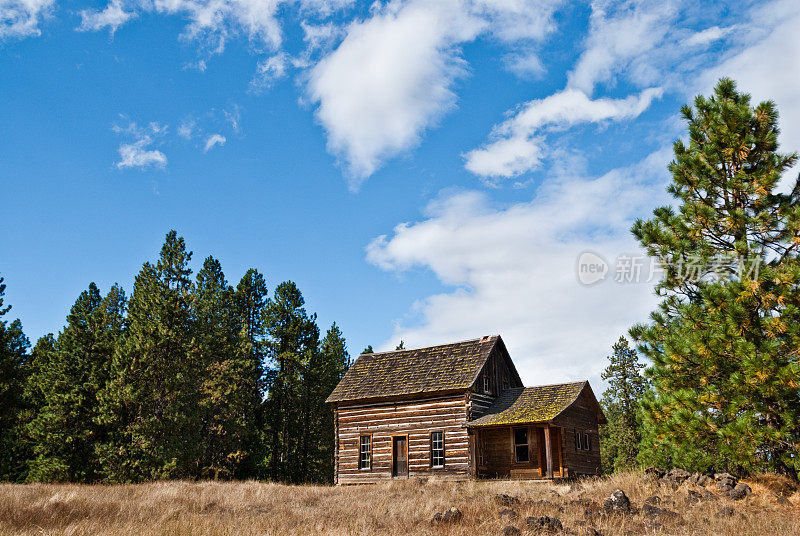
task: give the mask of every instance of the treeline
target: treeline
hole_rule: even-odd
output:
[[[675,204],[655,209],[652,219],[635,222],[632,233],[665,273],[655,289],[663,301],[648,321],[629,330],[639,352],[651,362],[643,378],[638,357],[623,338],[615,347],[605,377],[611,384],[603,400],[610,420],[603,432],[606,469],[618,469],[638,465],[704,471],[722,470],[742,474],[768,470],[797,478],[800,468],[800,180],[783,176],[798,162],[797,154],[778,153],[778,112],[770,100],[751,107],[749,95],[737,91],[734,81],[722,79],[710,97],[699,96],[681,112],[688,125],[689,141],[674,143],[674,159],[669,168],[673,178],[668,188]]]
[[[171,478],[204,479],[259,478],[294,483],[331,481],[333,471],[332,411],[323,403],[350,365],[344,337],[335,322],[322,338],[315,317],[305,310],[301,292],[293,282],[280,283],[270,297],[264,277],[256,269],[249,269],[234,288],[227,282],[219,260],[208,256],[194,279],[189,264],[192,254],[175,231],[169,232],[156,263],[145,263],[136,278],[130,299],[117,284],[103,295],[94,282],[78,297],[60,334],[43,336],[31,350],[19,320],[6,321],[10,307],[3,305],[4,284],[0,283],[0,479],[10,481],[130,482]]]

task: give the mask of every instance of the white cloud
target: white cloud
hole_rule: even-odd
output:
[[[255,74],[250,83],[251,90],[260,91],[269,88],[277,80],[286,77],[289,60],[289,55],[283,52],[272,56],[258,63]]]
[[[481,21],[464,15],[459,2],[445,0],[441,2],[416,1],[402,6],[394,2],[366,21],[353,23],[348,29],[347,36],[335,51],[311,69],[309,91],[312,100],[319,104],[316,115],[328,133],[328,145],[331,152],[344,159],[353,178],[351,185],[355,188],[378,168],[383,160],[406,150],[418,143],[422,132],[456,103],[452,87],[455,78],[464,73],[464,64],[452,46],[464,38],[472,38],[481,30]]]
[[[752,93],[753,105],[763,100],[775,100],[780,114],[781,133],[779,138],[782,152],[800,151],[800,72],[795,66],[800,56],[800,34],[797,30],[800,25],[800,4],[794,1],[779,0],[771,3],[756,6],[748,25],[751,30],[744,35],[745,43],[737,48],[718,65],[705,70],[689,88],[694,92],[709,93],[720,77],[727,76],[737,81],[740,90]],[[794,179],[800,169],[798,165],[788,176]]]
[[[282,32],[277,16],[280,5],[285,2],[281,0],[154,0],[150,1],[134,0],[111,0],[103,10],[85,10],[81,12],[82,20],[81,30],[99,30],[107,27],[114,31],[141,12],[180,16],[189,20],[184,32],[184,37],[204,43],[212,53],[221,53],[230,38],[243,33],[256,47],[264,46],[270,49],[277,49],[282,41]]]
[[[457,46],[488,33],[504,41],[542,39],[553,27],[551,20],[556,2],[437,0],[412,0],[404,3],[396,1],[375,9],[371,17],[351,23],[341,44],[311,69],[308,84],[310,100],[318,105],[315,115],[328,133],[328,149],[345,163],[351,179],[351,187],[355,189],[387,159],[402,153],[417,145],[423,133],[455,106],[456,98],[453,88],[455,80],[466,73],[466,65]]]
[[[0,0],[0,41],[7,39],[14,39],[40,35],[39,23],[49,14],[55,5],[55,0]]]
[[[678,11],[676,0],[615,1],[609,0],[594,0],[592,4],[589,32],[584,49],[575,66],[568,75],[568,87],[579,89],[588,95],[592,94],[597,83],[613,80],[614,75],[624,70],[632,78],[639,80],[649,77],[652,73],[651,64],[654,60],[654,50],[663,43],[670,30],[674,28],[673,23]]]
[[[115,164],[118,169],[134,168],[163,167],[167,165],[167,156],[159,150],[151,148],[157,139],[166,134],[168,126],[153,122],[149,123],[146,127],[140,127],[134,122],[128,122],[127,126],[114,125],[113,130],[118,134],[135,138],[134,141],[120,144],[118,151],[121,159]]]
[[[123,5],[123,0],[112,0],[102,11],[88,10],[82,10],[80,13],[82,21],[79,29],[83,31],[96,31],[108,28],[112,34],[121,26],[137,15],[132,11],[127,11]]]
[[[500,177],[509,178],[538,168],[544,156],[544,132],[547,127],[565,128],[579,123],[612,120],[616,121],[635,118],[648,108],[653,99],[661,95],[660,88],[649,88],[636,95],[621,99],[600,98],[592,100],[583,92],[576,89],[567,89],[544,98],[527,102],[517,114],[494,128],[488,143],[481,148],[470,151],[465,157],[467,170],[485,179]]]
[[[429,206],[423,221],[398,225],[391,236],[376,237],[367,248],[367,260],[383,269],[398,272],[415,268],[428,269],[453,290],[427,297],[415,304],[413,318],[400,322],[385,348],[391,348],[401,339],[410,347],[499,333],[503,335],[526,383],[531,384],[598,376],[611,344],[636,321],[641,321],[655,305],[651,284],[620,284],[610,280],[588,288],[576,281],[575,264],[581,251],[594,250],[613,263],[618,255],[639,252],[629,230],[634,218],[646,215],[664,194],[670,152],[667,147],[635,165],[612,171],[600,177],[586,179],[567,173],[544,183],[532,201],[496,209],[484,194],[472,191],[446,195]]]
[[[195,134],[197,130],[197,124],[196,120],[192,119],[185,119],[179,126],[177,130],[178,135],[183,138],[187,140],[191,139]]]
[[[204,147],[204,152],[208,152],[211,149],[217,145],[222,146],[226,143],[227,140],[226,137],[219,134],[212,134],[206,139]]]
[[[684,46],[691,47],[705,46],[721,39],[737,28],[735,26],[725,27],[714,26],[693,34],[682,42],[686,45]]]

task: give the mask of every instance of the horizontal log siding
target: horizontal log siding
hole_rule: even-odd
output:
[[[392,436],[408,436],[409,477],[434,476],[450,480],[463,480],[469,478],[469,455],[467,431],[463,426],[466,416],[466,400],[464,395],[443,398],[362,406],[339,406],[337,413],[338,450],[337,454],[338,464],[337,484],[369,483],[390,480],[392,467]],[[443,431],[445,440],[445,467],[433,469],[430,465],[430,435],[432,431]],[[372,468],[368,470],[358,469],[360,435],[372,435]]]
[[[592,475],[601,473],[601,464],[598,423],[596,414],[591,407],[584,393],[577,401],[553,421],[563,427],[562,434],[562,439],[564,458],[564,465],[568,470],[569,476],[586,475]],[[589,434],[591,443],[591,450],[575,450],[575,432]]]

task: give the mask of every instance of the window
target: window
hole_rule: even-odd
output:
[[[581,434],[576,431],[578,430],[574,430],[574,436],[575,450],[577,451],[582,449],[581,442]]]
[[[584,435],[584,440],[583,445],[585,450],[589,451],[591,450],[591,446],[590,437],[588,433]]]
[[[529,462],[528,432],[528,430],[524,428],[514,429],[514,438],[515,458],[517,463],[525,463]]]
[[[431,432],[431,467],[444,467],[445,460],[444,433],[441,431]]]
[[[490,382],[488,376],[484,376],[483,379],[483,387],[484,393],[490,393]]]
[[[359,469],[371,469],[372,441],[372,436],[360,436],[360,448],[359,465]]]

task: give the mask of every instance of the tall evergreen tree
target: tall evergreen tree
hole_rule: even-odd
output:
[[[646,389],[646,380],[639,371],[645,366],[639,361],[637,352],[630,347],[625,337],[621,337],[614,345],[612,354],[608,357],[609,364],[600,377],[608,381],[609,386],[604,392],[601,403],[608,422],[601,429],[602,442],[601,442],[603,469],[607,473],[629,469],[635,466],[640,440],[641,442],[638,404]]]
[[[332,408],[324,402],[344,375],[350,364],[350,359],[343,334],[335,322],[320,343],[318,351],[313,354],[304,377],[309,386],[309,408],[307,424],[309,444],[305,453],[308,459],[303,480],[321,483],[332,481],[333,473],[334,439],[333,435],[334,427]]]
[[[74,304],[67,318],[67,325],[51,348],[47,341],[37,345],[36,370],[30,377],[29,382],[41,401],[35,418],[28,425],[28,432],[35,445],[34,452],[36,456],[31,465],[28,480],[87,482],[95,481],[101,473],[96,459],[95,444],[106,441],[106,430],[97,420],[98,394],[108,382],[112,357],[122,335],[126,300],[123,290],[115,284],[103,299],[95,283],[91,283]]]
[[[244,383],[240,388],[243,396],[249,398],[244,419],[248,426],[245,442],[245,457],[239,467],[238,477],[261,477],[266,475],[266,445],[264,407],[263,401],[265,392],[264,379],[264,365],[266,350],[264,322],[264,312],[269,294],[263,276],[256,270],[251,268],[244,275],[237,286],[234,299],[238,321],[237,356],[242,362],[245,369]]]
[[[29,357],[27,351],[30,344],[23,332],[21,323],[18,318],[10,322],[3,318],[11,309],[10,305],[4,306],[4,297],[6,286],[3,282],[4,278],[0,276],[0,480],[18,480],[24,476],[25,468],[24,464],[17,455],[19,451],[18,439],[20,435],[19,414],[24,409],[23,393],[29,366]]]
[[[783,173],[796,163],[797,155],[778,153],[778,113],[771,100],[751,107],[749,95],[738,92],[733,80],[721,79],[710,98],[700,96],[681,110],[689,128],[689,143],[674,143],[675,160],[670,164],[673,180],[668,189],[679,206],[657,208],[652,219],[635,223],[632,231],[649,253],[665,266],[665,276],[656,289],[664,299],[648,325],[639,325],[631,331],[643,353],[652,360],[653,392],[645,398],[642,461],[666,466],[677,465],[695,469],[724,468],[740,472],[767,469],[796,475],[800,467],[800,370],[797,350],[800,345],[800,293],[796,290],[800,274],[800,182],[790,179],[783,194],[776,188]]]
[[[302,376],[313,353],[317,351],[319,332],[316,322],[316,315],[308,315],[304,308],[304,300],[300,291],[293,282],[283,282],[276,288],[264,311],[264,323],[271,366],[266,375],[268,394],[265,406],[267,426],[269,430],[269,475],[273,480],[297,482],[302,480],[302,469],[306,454],[300,449],[307,444],[307,428],[302,420],[309,408],[302,403],[308,399],[304,392]]]
[[[157,265],[145,263],[136,278],[128,310],[128,327],[124,340],[114,355],[111,380],[100,396],[101,406],[100,422],[113,430],[107,444],[100,449],[101,460],[108,479],[115,481],[127,481],[162,478],[189,477],[196,475],[200,454],[199,375],[202,371],[195,352],[191,351],[194,313],[193,302],[193,286],[188,265],[191,255],[174,230],[167,234]]]
[[[227,284],[219,261],[209,256],[198,273],[196,287],[196,300],[195,343],[202,369],[200,410],[202,417],[202,440],[203,448],[199,477],[230,478],[238,473],[240,465],[246,457],[246,445],[253,415],[252,407],[259,402],[254,399],[256,373],[252,359],[239,351],[240,326],[234,300],[234,290]]]
[[[368,345],[368,346],[363,349],[365,350],[362,350],[361,354],[373,353],[374,351],[372,345]]]

